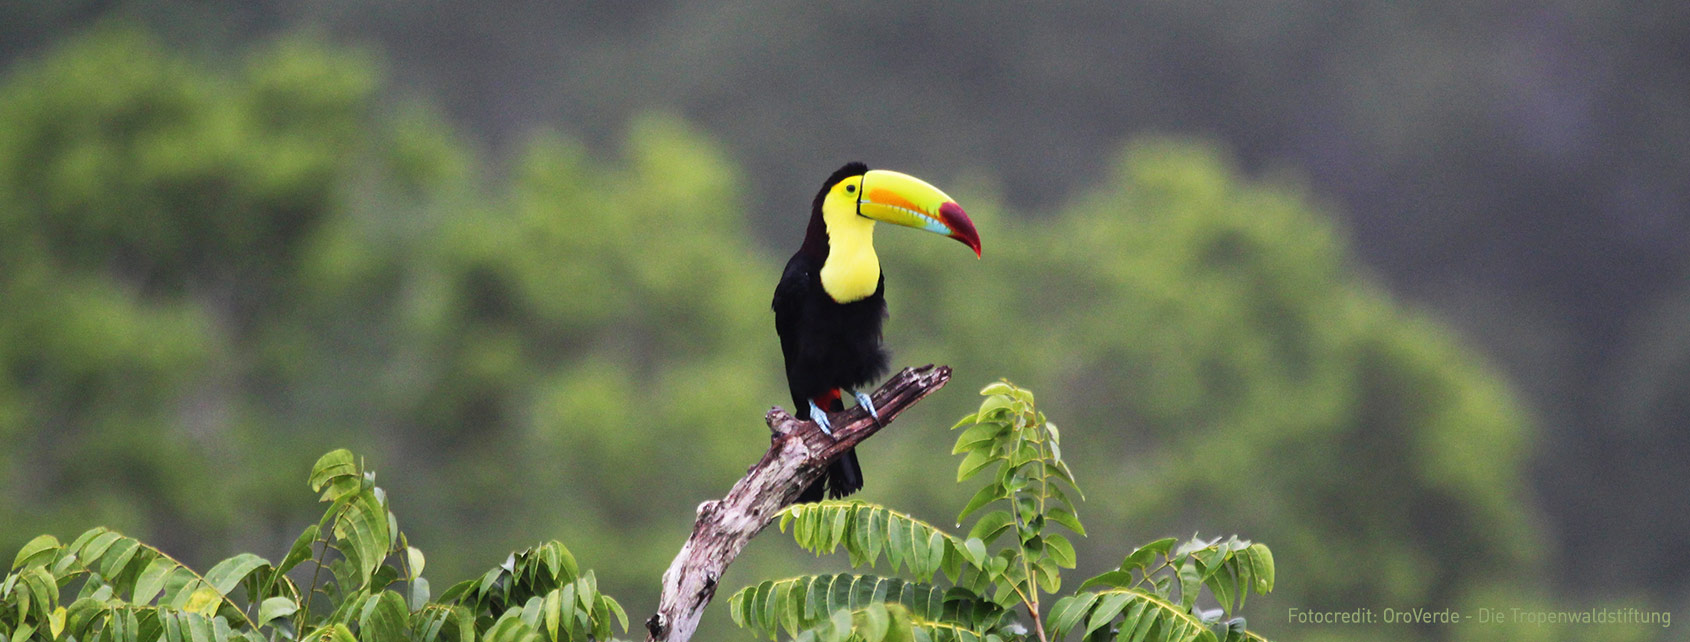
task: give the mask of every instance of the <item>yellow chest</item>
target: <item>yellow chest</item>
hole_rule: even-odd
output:
[[[839,303],[848,303],[863,299],[873,294],[877,289],[880,276],[880,266],[872,243],[873,221],[859,217],[829,226],[829,254],[820,272],[822,286],[831,299]]]

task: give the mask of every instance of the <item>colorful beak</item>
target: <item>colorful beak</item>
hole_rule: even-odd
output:
[[[922,229],[956,239],[973,249],[979,258],[981,246],[977,232],[972,222],[957,203],[937,188],[915,177],[888,170],[870,170],[864,175],[858,201],[858,213],[867,218],[903,226]]]

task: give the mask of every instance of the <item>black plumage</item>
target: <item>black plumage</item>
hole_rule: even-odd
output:
[[[868,169],[861,163],[851,163],[835,172],[823,185],[816,198],[803,246],[788,261],[775,291],[772,305],[785,363],[785,369],[797,418],[809,420],[811,400],[827,412],[843,411],[842,391],[859,389],[876,381],[887,372],[890,358],[882,343],[882,325],[887,313],[882,275],[872,296],[842,304],[834,300],[823,288],[820,275],[829,253],[828,233],[821,206],[830,189],[846,178],[863,175]],[[824,477],[802,493],[799,502],[818,501],[825,495],[841,498],[862,488],[863,478],[854,450],[835,460]]]

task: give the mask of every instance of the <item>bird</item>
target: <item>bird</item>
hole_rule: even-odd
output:
[[[830,174],[815,197],[802,245],[788,260],[771,301],[796,418],[815,422],[825,434],[833,435],[828,412],[843,412],[843,396],[851,396],[876,422],[880,419],[870,397],[859,390],[887,373],[891,357],[883,344],[882,325],[887,315],[884,277],[872,241],[877,221],[929,231],[958,240],[981,256],[981,245],[975,226],[959,204],[939,189],[913,176],[889,170],[870,170],[863,162],[851,162]],[[804,503],[847,496],[861,489],[864,479],[853,448],[831,463],[826,474],[800,493],[797,502]]]

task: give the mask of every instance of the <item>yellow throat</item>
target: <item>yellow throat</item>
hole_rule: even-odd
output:
[[[828,234],[829,252],[820,272],[823,289],[837,303],[849,303],[863,299],[873,294],[877,289],[881,270],[873,245],[874,220],[858,215],[855,209],[855,199],[844,201],[829,199],[823,204],[823,217]]]

